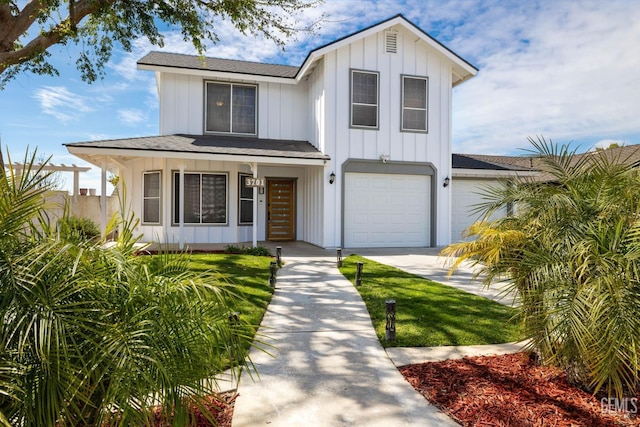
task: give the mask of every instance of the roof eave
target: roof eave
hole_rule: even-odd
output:
[[[118,157],[159,158],[169,158],[187,160],[203,160],[224,161],[246,163],[267,163],[277,165],[314,166],[323,166],[330,159],[322,158],[308,158],[281,156],[230,154],[225,154],[194,152],[159,150],[143,150],[114,148],[92,147],[85,147],[78,145],[66,144],[67,150],[72,154],[100,167],[100,163],[97,163],[92,157],[97,156],[109,158]]]
[[[196,76],[208,78],[220,78],[238,80],[247,80],[259,82],[293,84],[298,83],[294,78],[288,77],[267,76],[259,74],[225,72],[208,70],[179,67],[153,65],[151,64],[137,63],[137,69],[142,70]]]

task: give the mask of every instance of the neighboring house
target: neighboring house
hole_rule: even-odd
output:
[[[402,16],[401,14],[311,51],[299,67],[153,52],[138,61],[138,69],[155,71],[160,105],[160,136],[65,144],[69,152],[103,169],[103,194],[107,171],[120,176],[126,187],[127,203],[141,219],[140,231],[146,241],[174,242],[193,244],[301,240],[326,248],[444,246],[452,239],[452,190],[462,185],[467,169],[452,170],[451,134],[452,88],[477,74],[477,69]],[[257,178],[253,183],[265,186],[253,188],[245,178]]]
[[[489,187],[497,185],[501,181],[507,181],[516,176],[540,176],[540,171],[534,164],[534,158],[528,157],[480,155],[476,154],[452,154],[452,178],[451,182],[452,206],[452,227],[451,238],[452,242],[462,240],[464,230],[480,218],[480,214],[476,212],[476,207],[486,201],[483,196]],[[507,215],[507,208],[494,213],[490,219]]]
[[[474,210],[478,205],[484,202],[483,195],[488,187],[494,186],[501,182],[508,181],[516,176],[524,177],[528,176],[541,181],[548,181],[554,177],[546,172],[540,158],[535,156],[513,156],[466,154],[452,154],[452,183],[452,241],[461,240],[463,231],[481,217]],[[609,148],[606,151],[612,160],[632,164],[636,167],[640,167],[640,145],[627,145],[619,147]],[[573,162],[583,161],[585,157],[594,155],[593,150],[575,155]],[[508,214],[505,208],[502,212],[497,212],[489,219],[494,219]]]

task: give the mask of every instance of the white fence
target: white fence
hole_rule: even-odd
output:
[[[73,216],[84,218],[89,218],[99,226],[101,222],[101,196],[84,195],[72,196],[65,191],[53,191],[47,198],[47,211],[51,220],[54,222],[62,216],[65,204],[66,202],[69,207],[69,213]],[[116,196],[106,196],[106,215],[108,221],[119,209],[119,198]]]

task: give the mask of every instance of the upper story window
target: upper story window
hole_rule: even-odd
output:
[[[379,82],[379,73],[375,72],[355,70],[351,70],[351,127],[356,127],[378,129]]]
[[[424,77],[402,76],[402,131],[406,131],[427,132],[427,112],[428,90],[428,78]]]
[[[253,135],[257,133],[256,129],[257,115],[257,86],[251,85],[238,84],[215,82],[205,82],[205,132],[240,134]]]

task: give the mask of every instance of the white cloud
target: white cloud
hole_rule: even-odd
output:
[[[46,86],[37,90],[33,96],[39,101],[43,112],[53,116],[65,124],[73,119],[77,119],[83,114],[78,114],[94,111],[90,104],[92,100],[86,97],[74,93],[70,91],[65,87],[61,86]]]
[[[117,114],[120,122],[128,126],[135,126],[145,121],[146,121],[146,114],[142,111],[138,109],[132,108],[125,109],[118,109]]]
[[[465,152],[505,153],[527,145],[525,137],[539,135],[565,142],[589,138],[608,138],[640,131],[637,119],[637,101],[640,97],[640,87],[635,70],[640,67],[640,8],[623,1],[602,3],[586,2],[541,2],[542,6],[519,10],[511,8],[491,17],[481,17],[464,39],[489,40],[483,54],[479,54],[480,74],[454,91],[454,140],[458,142],[454,150]],[[487,37],[491,33],[495,38]]]

